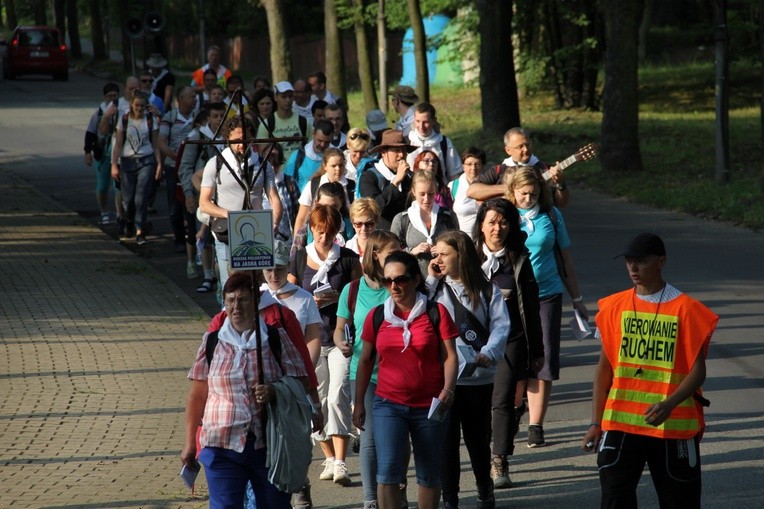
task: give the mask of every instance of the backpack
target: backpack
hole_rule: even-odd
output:
[[[345,188],[346,194],[348,201],[352,204],[354,200],[355,196],[356,185],[355,181],[348,179]],[[311,187],[311,195],[314,202],[318,192],[320,180],[320,176],[312,178],[310,183]]]
[[[554,208],[546,212],[553,226],[554,230],[555,239],[554,244],[554,253],[557,266],[558,272],[560,276],[563,281],[567,278],[567,273],[565,269],[564,262],[562,256],[561,249],[557,241],[558,223],[558,219],[556,214],[554,211]]]
[[[112,134],[102,135],[97,132],[96,135],[97,137],[92,148],[93,157],[97,160],[102,160],[105,154],[113,135],[113,123],[112,126]],[[99,105],[97,116],[97,126],[99,125],[103,117],[104,112]]]
[[[152,113],[146,113],[145,118],[146,118],[149,136],[149,140],[153,147],[152,135],[154,128],[154,121]],[[127,133],[127,129],[129,113],[127,113],[122,116],[122,128],[125,133]]]

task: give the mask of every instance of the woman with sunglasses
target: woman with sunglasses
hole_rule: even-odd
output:
[[[479,261],[487,278],[500,287],[509,317],[510,328],[503,356],[497,363],[492,398],[493,458],[491,462],[491,475],[495,489],[511,487],[508,471],[508,457],[514,452],[514,438],[518,430],[519,419],[524,411],[522,404],[522,390],[519,391],[519,406],[515,407],[518,382],[525,379],[529,372],[537,372],[543,362],[543,350],[542,333],[539,311],[538,289],[527,249],[524,244],[526,234],[519,228],[519,212],[508,200],[496,198],[484,202],[477,212],[473,233]]]
[[[490,469],[491,403],[496,362],[502,361],[510,324],[509,314],[498,286],[490,282],[477,264],[478,254],[469,236],[462,231],[454,230],[440,234],[433,249],[434,258],[428,267],[427,284],[431,298],[445,307],[459,326],[461,333],[456,342],[460,369],[444,447],[444,459],[442,464],[443,500],[445,509],[459,507],[460,454],[461,432],[469,454],[478,490],[477,508],[492,509],[495,505]]]
[[[345,286],[340,296],[337,314],[337,323],[334,334],[334,343],[346,357],[351,357],[349,377],[352,399],[356,397],[355,381],[363,343],[358,337],[366,317],[372,309],[381,304],[388,298],[389,294],[383,283],[384,276],[383,267],[387,256],[401,249],[400,241],[395,235],[387,231],[376,230],[370,233],[362,260],[363,275],[359,280]],[[360,443],[359,458],[364,501],[364,508],[376,507],[377,497],[377,460],[372,419],[367,419],[365,429],[360,434]],[[365,394],[365,403],[367,408],[371,409],[377,382],[377,365],[372,370],[371,378]],[[351,285],[356,285],[355,296],[351,295]]]
[[[522,228],[528,235],[525,243],[530,253],[530,260],[538,283],[545,358],[542,369],[527,379],[526,386],[529,411],[528,448],[545,446],[543,424],[551,393],[553,381],[559,379],[560,363],[560,333],[562,313],[562,293],[565,288],[572,299],[573,307],[587,320],[588,312],[579,291],[579,286],[569,248],[571,244],[562,214],[553,204],[551,189],[535,167],[520,167],[511,174],[505,176],[506,196],[517,208],[522,220]]]
[[[352,250],[361,256],[364,254],[370,234],[375,230],[381,215],[380,209],[375,200],[368,198],[357,198],[350,207],[350,219],[355,235],[346,243],[345,247]]]
[[[443,442],[446,430],[446,421],[428,418],[431,406],[438,404],[436,415],[444,419],[453,400],[457,371],[457,356],[454,344],[458,331],[444,305],[429,302],[417,259],[409,253],[398,251],[389,254],[385,260],[383,281],[391,296],[367,315],[361,335],[363,343],[357,371],[355,405],[352,422],[363,431],[369,414],[373,422],[373,432],[377,455],[378,508],[399,509],[401,505],[400,481],[405,477],[409,458],[409,438],[413,449],[418,490],[418,508],[436,509],[440,496],[442,447],[432,447]],[[365,398],[375,359],[378,358],[378,381],[372,408],[367,408]]]
[[[437,181],[434,173],[430,171],[415,171],[412,180],[411,195],[413,200],[408,210],[397,214],[393,219],[390,230],[401,238],[407,251],[416,256],[422,274],[427,274],[427,266],[432,258],[431,251],[434,244],[434,239],[442,232],[459,228],[458,221],[455,215],[450,210],[441,207],[435,203],[435,196],[437,192]]]
[[[361,168],[365,162],[361,162],[368,156],[368,151],[371,141],[371,136],[365,129],[357,128],[351,128],[347,134],[347,148],[344,152],[347,178],[357,181],[358,168]]]
[[[309,226],[314,239],[306,247],[298,249],[291,260],[288,278],[290,282],[312,293],[322,319],[320,355],[315,369],[319,382],[318,390],[325,419],[324,429],[316,437],[325,456],[320,479],[327,480],[346,486],[351,482],[345,462],[351,424],[350,405],[350,390],[348,380],[349,361],[334,344],[333,333],[336,327],[338,297],[345,285],[351,281],[360,277],[362,273],[358,255],[334,242],[341,225],[341,216],[337,210],[327,205],[316,205],[310,213]]]
[[[422,170],[426,170],[432,172],[436,179],[438,192],[435,196],[435,203],[442,207],[453,209],[453,201],[450,190],[447,185],[441,161],[437,154],[433,150],[425,149],[418,153],[414,161],[414,172]]]

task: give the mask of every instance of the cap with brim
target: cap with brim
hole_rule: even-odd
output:
[[[379,144],[370,151],[370,153],[378,153],[387,149],[402,148],[409,152],[413,151],[416,147],[409,145],[404,137],[402,132],[397,130],[389,129],[382,133],[381,140]]]
[[[413,104],[419,101],[419,98],[412,87],[403,85],[399,85],[392,91],[387,94],[396,97],[405,103],[409,104]]]
[[[276,93],[294,92],[294,89],[291,83],[287,81],[283,81],[276,83],[274,87]]]
[[[370,131],[381,131],[388,128],[388,124],[385,115],[382,111],[378,109],[370,110],[366,115],[366,123]]]
[[[651,233],[641,233],[634,238],[627,246],[624,252],[613,258],[625,257],[632,258],[639,258],[650,255],[665,256],[666,254],[665,245],[660,237]]]
[[[153,53],[146,62],[146,65],[150,67],[157,68],[165,67],[168,62],[161,54],[157,53]]]

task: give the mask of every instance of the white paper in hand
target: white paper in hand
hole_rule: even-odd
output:
[[[446,409],[438,398],[433,398],[432,400],[430,409],[428,415],[428,419],[431,419],[440,422],[444,421],[447,413]]]
[[[579,341],[583,339],[587,338],[591,336],[593,331],[588,323],[577,309],[574,312],[574,318],[570,320],[570,327],[572,332],[575,339]]]

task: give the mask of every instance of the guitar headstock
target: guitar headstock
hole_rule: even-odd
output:
[[[587,161],[597,156],[599,151],[599,144],[591,143],[580,148],[574,156],[577,161]]]

